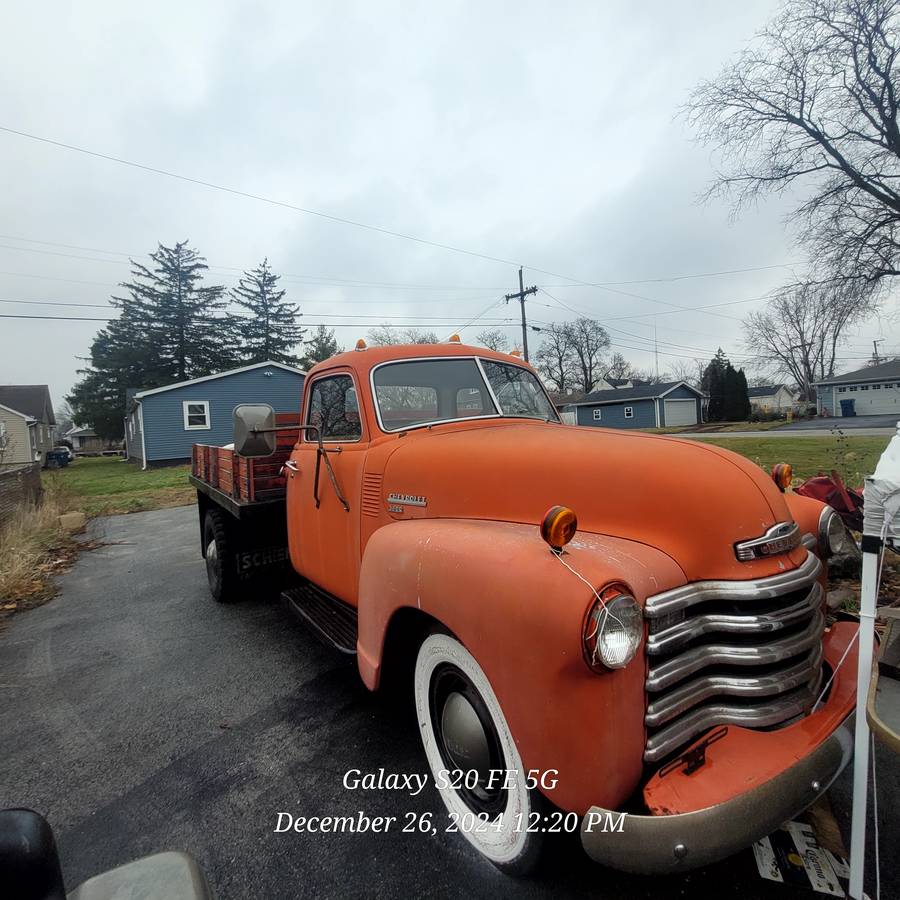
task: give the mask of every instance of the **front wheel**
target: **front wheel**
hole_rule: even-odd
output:
[[[509,874],[524,875],[532,871],[539,860],[543,835],[528,830],[533,813],[544,810],[543,798],[536,790],[527,788],[521,759],[498,701],[480,665],[458,640],[444,633],[432,633],[419,648],[414,677],[415,698],[419,728],[428,763],[452,822],[468,841],[495,866]]]

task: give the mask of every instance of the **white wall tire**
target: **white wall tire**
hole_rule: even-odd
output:
[[[510,874],[523,875],[533,870],[539,859],[543,835],[528,830],[532,812],[543,812],[542,796],[535,790],[529,790],[525,783],[525,774],[515,742],[490,683],[478,663],[458,640],[442,632],[428,636],[419,649],[414,676],[415,700],[420,733],[432,776],[453,822],[472,821],[472,814],[484,813],[491,824],[483,831],[459,827],[458,831],[477,851],[498,868]],[[488,735],[491,764],[518,773],[513,787],[491,791],[476,787],[480,795],[439,782],[439,772],[458,767],[465,770],[466,766],[459,757],[454,757],[442,728],[446,721],[447,709],[458,703],[459,693],[451,692],[455,679],[469,691],[467,695],[478,711],[478,717]],[[459,752],[459,745],[450,740],[451,747]],[[441,692],[448,692],[443,702]]]

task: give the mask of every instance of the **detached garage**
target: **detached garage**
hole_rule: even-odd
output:
[[[684,382],[672,382],[653,385],[639,385],[595,392],[588,395],[581,401],[563,406],[562,411],[574,414],[574,424],[586,426],[629,429],[696,425],[702,421],[703,393]]]
[[[900,360],[895,360],[830,378],[816,384],[818,408],[820,415],[839,417],[846,414],[859,416],[874,415],[896,415],[900,420]]]

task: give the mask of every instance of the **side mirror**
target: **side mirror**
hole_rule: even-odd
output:
[[[265,457],[273,454],[276,448],[276,420],[273,408],[267,404],[241,404],[233,410],[233,432],[235,452],[244,457]]]

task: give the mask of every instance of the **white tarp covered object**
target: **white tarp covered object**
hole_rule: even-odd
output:
[[[871,478],[866,480],[864,496],[865,504],[864,534],[876,537],[884,537],[889,544],[900,547],[900,428],[892,439],[881,457]],[[887,529],[883,536],[886,522]]]
[[[852,816],[850,894],[856,900],[863,899],[863,877],[868,785],[870,734],[866,716],[866,704],[872,673],[875,615],[877,603],[882,549],[884,542],[900,548],[900,427],[879,461],[871,478],[866,479],[864,494],[865,503],[862,548],[863,554],[860,608],[859,651],[853,773],[853,809]]]

